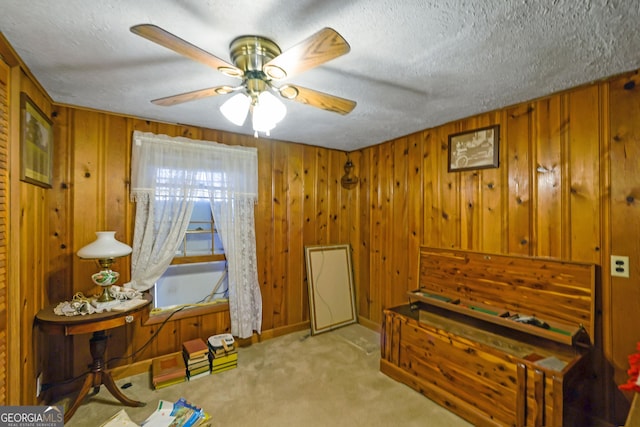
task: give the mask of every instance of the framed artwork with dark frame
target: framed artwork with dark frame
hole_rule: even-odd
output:
[[[499,167],[499,139],[500,129],[499,124],[470,131],[462,132],[450,135],[448,141],[448,171],[453,172],[478,169],[495,168]]]
[[[21,93],[21,145],[20,156],[21,154],[20,180],[46,188],[51,188],[52,184],[53,140],[53,130],[51,121],[25,93]]]

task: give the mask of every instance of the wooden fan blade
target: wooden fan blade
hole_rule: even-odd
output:
[[[233,65],[174,35],[157,26],[150,24],[140,24],[130,28],[131,32],[169,49],[179,54],[191,59],[202,63],[233,77],[242,77],[243,71]]]
[[[269,77],[275,80],[279,80],[293,76],[307,70],[318,66],[324,63],[349,52],[350,46],[342,36],[331,28],[328,27],[323,29],[279,55],[264,65],[263,70]]]
[[[356,107],[356,102],[354,101],[310,89],[295,85],[285,85],[281,90],[281,94],[284,93],[283,97],[315,107],[345,115],[351,112]],[[298,94],[294,96],[289,96],[289,94],[295,94],[294,89]]]
[[[185,93],[157,99],[151,101],[153,104],[161,106],[169,106],[213,96],[221,95],[230,93],[233,89],[228,86],[219,86],[210,88],[202,89]]]

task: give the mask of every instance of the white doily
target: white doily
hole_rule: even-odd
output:
[[[85,297],[82,293],[76,293],[71,301],[65,301],[58,304],[53,310],[56,315],[73,316],[97,313],[101,313],[105,311],[117,310],[121,304],[127,308],[133,307],[128,303],[133,300],[138,300],[142,301],[143,297],[141,292],[131,288],[122,288],[118,286],[111,286],[110,293],[120,304],[111,305],[107,306],[95,304],[96,297],[90,298]]]

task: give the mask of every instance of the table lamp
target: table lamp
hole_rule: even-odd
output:
[[[115,231],[100,231],[96,233],[97,239],[91,243],[78,250],[77,255],[83,259],[96,259],[102,268],[100,272],[96,273],[91,276],[92,280],[95,284],[103,287],[103,292],[96,300],[100,303],[110,303],[116,299],[110,294],[110,287],[119,279],[119,273],[111,270],[110,268],[115,258],[122,257],[128,255],[132,252],[132,247],[120,242],[115,239]]]

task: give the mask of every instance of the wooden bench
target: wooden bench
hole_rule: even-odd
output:
[[[381,371],[415,389],[476,425],[499,426],[564,426],[587,425],[585,418],[588,405],[588,380],[591,376],[589,359],[594,330],[595,265],[550,259],[490,254],[459,250],[422,247],[420,251],[419,287],[408,294],[409,304],[385,310],[381,338]]]

